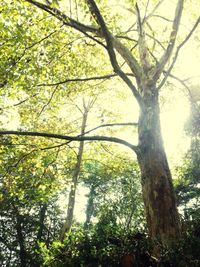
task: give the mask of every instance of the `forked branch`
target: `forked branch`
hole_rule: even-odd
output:
[[[163,71],[165,66],[170,58],[172,54],[172,53],[175,43],[179,27],[183,8],[183,4],[184,0],[178,0],[177,7],[176,6],[175,16],[173,22],[172,29],[169,40],[167,48],[157,65],[153,71],[152,78],[155,81],[157,81]]]
[[[128,49],[116,38],[109,32],[96,4],[94,0],[88,0],[87,2],[91,9],[93,9],[92,13],[96,15],[100,28],[95,26],[85,25],[69,17],[59,10],[48,5],[43,4],[39,2],[32,0],[25,0],[28,2],[47,12],[55,17],[66,25],[71,27],[81,32],[87,36],[93,39],[95,42],[99,43],[105,47],[100,41],[90,35],[88,36],[88,32],[96,35],[96,36],[105,38],[107,46],[107,50],[108,50],[112,66],[114,70],[125,82],[131,90],[134,95],[140,106],[142,106],[142,99],[139,93],[133,83],[121,69],[118,64],[116,60],[115,52],[113,46],[124,59],[132,71],[138,81],[140,79],[141,71],[140,67],[137,61]]]
[[[171,64],[167,71],[164,71],[164,77],[159,86],[158,85],[158,89],[161,89],[162,87],[165,83],[173,68],[178,57],[180,50],[190,38],[196,29],[198,25],[200,22],[200,17],[199,17],[193,27],[189,33],[182,42],[177,48]]]
[[[101,29],[102,34],[105,39],[107,45],[107,49],[111,64],[115,73],[117,73],[120,77],[128,86],[131,90],[133,94],[141,108],[143,108],[143,101],[141,96],[132,82],[128,77],[121,69],[117,61],[116,56],[113,45],[112,37],[100,12],[94,0],[87,0],[88,5],[91,13],[96,19]]]
[[[144,73],[147,73],[150,68],[150,64],[148,48],[146,43],[144,25],[145,27],[145,22],[142,22],[141,16],[140,14],[140,10],[138,5],[136,1],[136,6],[137,24],[138,33],[139,37],[138,40],[138,44],[139,50],[140,60]]]

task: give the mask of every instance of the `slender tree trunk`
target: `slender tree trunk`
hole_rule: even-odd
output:
[[[42,205],[39,212],[39,227],[37,235],[37,241],[41,241],[42,239],[44,228],[45,227],[44,222],[46,216],[47,208],[47,204],[46,203],[42,204]]]
[[[154,86],[153,88],[146,89],[143,97],[144,101],[144,108],[140,114],[138,129],[139,137],[139,147],[140,151],[138,155],[138,159],[141,172],[141,179],[144,203],[149,233],[152,239],[157,239],[165,244],[169,244],[172,240],[180,235],[180,225],[178,213],[176,205],[175,194],[173,188],[171,175],[166,156],[163,144],[160,126],[158,92]]]
[[[19,246],[19,255],[21,264],[20,266],[24,267],[28,266],[26,265],[27,259],[27,254],[25,249],[24,238],[22,230],[22,219],[21,215],[17,212],[16,217],[17,222],[16,223],[17,239]]]
[[[68,205],[67,214],[66,220],[62,228],[60,236],[60,240],[63,241],[65,234],[65,233],[70,231],[73,221],[74,212],[75,202],[76,191],[78,180],[78,179],[80,172],[82,159],[84,147],[84,141],[80,142],[78,151],[77,160],[73,174],[72,178],[72,182],[71,189],[69,195]],[[81,135],[84,134],[86,126],[87,121],[88,111],[86,107],[84,107],[84,111],[83,115],[81,131]]]
[[[88,229],[90,224],[91,220],[94,210],[94,206],[95,190],[95,186],[91,185],[93,186],[91,187],[87,203],[86,214],[86,220],[84,224],[84,228],[87,229]]]

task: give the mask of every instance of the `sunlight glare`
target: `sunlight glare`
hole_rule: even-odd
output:
[[[161,124],[165,149],[170,162],[173,165],[178,163],[186,152],[189,147],[190,141],[190,140],[186,135],[184,132],[184,127],[190,113],[190,106],[188,102],[181,98],[177,101],[175,102],[177,103],[170,108],[165,109],[161,114]]]

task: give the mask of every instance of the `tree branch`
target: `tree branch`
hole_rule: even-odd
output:
[[[121,144],[131,149],[137,154],[139,149],[138,147],[122,139],[114,137],[102,136],[69,136],[58,134],[49,133],[39,132],[18,131],[17,131],[0,131],[0,135],[9,135],[26,136],[41,137],[58,139],[62,140],[75,141],[102,141],[116,143]]]
[[[171,64],[168,70],[164,72],[165,77],[163,79],[158,87],[158,89],[162,89],[161,88],[165,83],[168,77],[171,72],[178,57],[180,49],[184,46],[184,45],[190,38],[200,22],[200,17],[199,17],[191,30],[182,43],[178,46],[175,54]]]
[[[111,123],[109,124],[103,124],[96,127],[85,132],[85,134],[87,134],[98,129],[107,127],[124,126],[138,126],[138,123]]]
[[[135,58],[132,54],[130,50],[124,45],[115,37],[110,33],[110,37],[112,41],[113,45],[116,50],[121,56],[125,61],[135,76],[138,81],[140,80],[141,75],[142,71],[140,66]]]
[[[64,24],[74,28],[82,32],[82,31],[96,33],[98,29],[95,27],[89,25],[85,25],[69,17],[56,8],[54,8],[48,5],[43,4],[39,2],[32,0],[25,0],[30,3],[47,12],[55,17],[64,23]]]
[[[81,32],[90,38],[92,38],[95,42],[99,43],[105,47],[106,48],[103,44],[93,37],[87,34],[87,32],[93,33],[99,37],[102,37],[102,33],[99,28],[92,26],[85,25],[67,16],[59,10],[55,8],[49,6],[38,2],[33,0],[25,0],[28,2],[47,12],[55,17],[66,25],[71,27]],[[136,77],[137,80],[139,80],[141,75],[141,72],[140,67],[136,60],[131,53],[128,48],[127,48],[109,32],[106,27],[107,37],[109,36],[109,41],[115,48],[118,52],[124,59],[127,63]],[[142,99],[136,88],[128,77],[118,68],[118,72],[117,74],[124,80],[131,90],[132,91],[140,106],[142,105]],[[93,2],[93,3],[96,7],[96,12],[97,10],[102,20],[102,17],[94,1]],[[91,1],[88,1],[88,4],[92,4]],[[106,40],[104,33],[103,36]],[[101,21],[104,23],[105,26],[104,20]]]
[[[63,84],[70,82],[83,82],[87,81],[100,80],[109,79],[114,77],[118,77],[118,75],[116,74],[110,74],[108,75],[98,76],[82,78],[73,78],[64,80],[59,82],[47,84],[45,83],[36,85],[39,87],[43,86],[47,86],[52,87],[50,86],[55,86]],[[126,73],[127,76],[133,76],[133,77],[135,76],[131,73]]]
[[[99,35],[99,29],[90,25],[85,25],[69,17],[56,8],[54,8],[48,5],[43,4],[39,2],[32,0],[25,0],[28,2],[45,11],[57,18],[58,20],[63,22],[63,24],[71,27],[77,30],[85,35],[105,48],[105,45],[101,42],[92,36],[88,34],[88,32],[93,33],[94,33],[97,35]]]
[[[68,82],[81,82],[88,81],[97,80],[110,79],[110,78],[118,76],[117,74],[109,74],[111,75],[96,76],[92,77],[80,78],[74,78],[68,79],[55,83],[48,84],[42,83],[44,84],[40,84],[36,85],[39,87],[44,86],[55,86],[67,83]],[[133,74],[128,74],[131,75]]]
[[[96,17],[98,23],[101,28],[102,33],[106,41],[108,54],[110,59],[111,64],[115,73],[117,73],[121,78],[128,86],[131,90],[133,94],[141,108],[143,108],[143,101],[141,96],[132,82],[128,77],[121,69],[118,64],[113,46],[113,41],[109,31],[101,14],[94,0],[87,0],[87,1],[91,14]]]
[[[192,102],[194,101],[193,97],[191,93],[190,87],[187,85],[185,81],[174,75],[170,74],[168,75],[173,79],[177,81],[187,90],[189,97]],[[166,72],[162,72],[164,73],[165,76],[166,74]]]
[[[38,115],[39,117],[41,115],[44,110],[51,102],[55,94],[58,89],[58,85],[57,85],[51,94],[51,95],[46,104],[44,105],[43,106]]]
[[[154,14],[155,12],[164,1],[165,0],[160,0],[156,5],[151,12],[151,13],[144,17],[143,23],[153,16],[154,16]]]
[[[153,71],[152,75],[152,79],[155,81],[157,81],[163,71],[166,64],[171,56],[175,43],[180,23],[181,15],[182,15],[183,5],[184,0],[178,0],[177,7],[176,6],[175,16],[173,21],[172,30],[170,36],[168,45],[165,52],[164,53],[159,62]]]
[[[145,23],[143,22],[142,24],[142,21],[139,8],[137,3],[137,1],[135,6],[136,8],[137,22],[138,36],[139,34],[138,43],[140,59],[140,61],[144,72],[146,75],[151,66],[150,65],[149,54],[148,49],[145,38],[145,32],[144,27]]]

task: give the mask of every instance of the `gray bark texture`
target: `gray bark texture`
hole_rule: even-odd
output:
[[[180,224],[179,217],[176,205],[175,193],[173,188],[172,179],[163,144],[161,132],[159,114],[158,93],[153,87],[149,90],[145,89],[144,101],[145,107],[143,111],[141,111],[138,128],[139,140],[139,147],[138,160],[141,172],[141,178],[143,197],[148,228],[150,236],[154,239],[160,240],[163,243],[168,244],[175,238],[179,237],[180,233]]]

